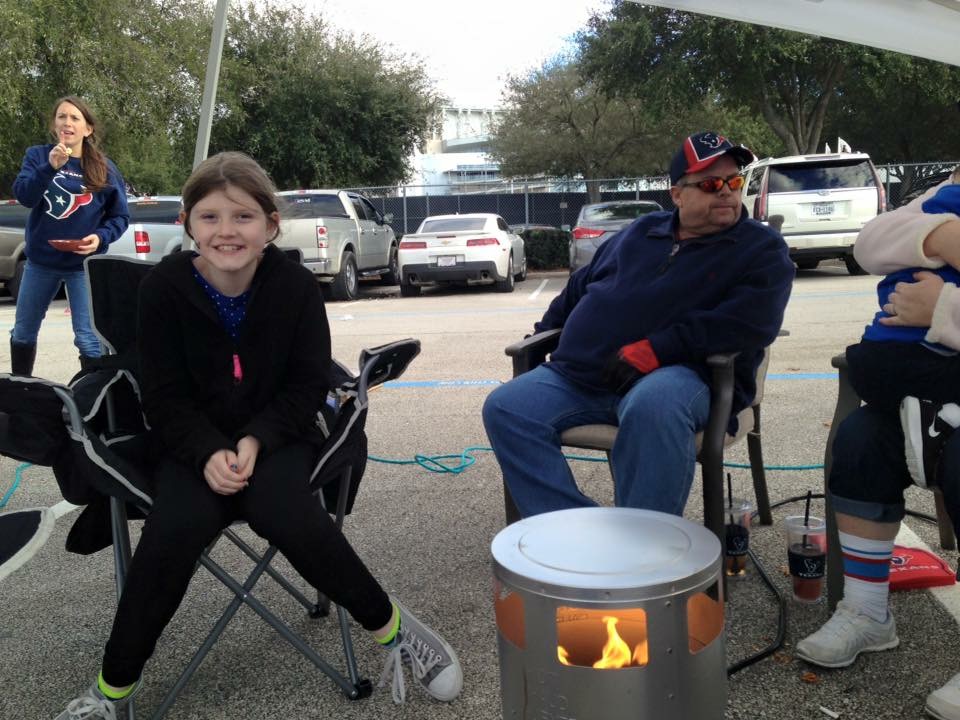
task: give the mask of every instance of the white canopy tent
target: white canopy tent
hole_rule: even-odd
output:
[[[721,3],[714,0],[688,0],[658,1],[643,0],[643,4],[655,5],[801,32],[884,49],[960,66],[960,0],[727,0]]]

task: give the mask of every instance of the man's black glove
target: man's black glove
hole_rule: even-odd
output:
[[[639,380],[647,374],[640,371],[623,359],[618,352],[610,357],[606,363],[602,375],[605,386],[613,392],[622,396]]]
[[[645,339],[621,347],[619,351],[608,360],[604,367],[602,375],[605,385],[612,391],[623,396],[635,383],[646,375],[659,367],[659,362],[649,341]]]

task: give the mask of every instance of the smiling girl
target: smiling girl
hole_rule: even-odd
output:
[[[66,96],[54,104],[50,127],[55,143],[30,147],[26,152],[13,188],[16,199],[31,210],[25,229],[25,264],[16,302],[16,318],[10,341],[12,373],[23,375],[32,375],[40,326],[49,306],[62,284],[66,285],[76,346],[80,353],[81,367],[101,354],[100,342],[91,327],[85,278],[82,263],[86,255],[106,252],[108,246],[123,234],[129,221],[124,180],[115,166],[100,150],[97,143],[97,123],[89,107],[78,96]],[[53,246],[51,240],[72,240],[77,242],[61,250]]]
[[[197,250],[168,256],[143,279],[139,295],[138,346],[143,409],[152,431],[157,460],[154,503],[135,553],[106,647],[100,677],[86,693],[70,703],[58,720],[113,717],[140,685],[141,673],[159,637],[181,601],[202,551],[234,520],[245,519],[252,530],[273,543],[307,581],[345,609],[389,651],[384,674],[397,676],[408,662],[421,687],[438,700],[451,701],[461,692],[462,672],[455,653],[446,642],[382,589],[308,486],[318,452],[315,418],[329,391],[331,359],[329,328],[319,285],[309,270],[290,260],[272,242],[280,232],[274,186],[260,166],[242,153],[226,152],[202,162],[184,186],[181,219]],[[403,680],[393,681],[394,700],[403,701]]]

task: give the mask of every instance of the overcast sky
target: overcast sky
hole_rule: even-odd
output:
[[[584,27],[592,11],[609,7],[609,0],[483,0],[479,2],[459,0],[408,0],[404,2],[385,0],[290,0],[290,4],[299,5],[321,15],[334,26],[355,33],[365,33],[407,54],[416,53],[422,57],[439,90],[448,96],[456,106],[489,107],[498,105],[504,78],[510,74],[521,74],[570,47],[570,36]]]

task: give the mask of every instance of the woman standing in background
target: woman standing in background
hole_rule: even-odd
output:
[[[82,263],[85,256],[95,253],[105,253],[108,246],[123,234],[129,221],[124,180],[115,166],[98,147],[96,132],[97,122],[87,104],[77,96],[66,96],[55,102],[50,129],[57,143],[28,147],[13,187],[14,195],[21,204],[31,209],[25,229],[25,252],[27,259],[16,303],[16,317],[10,340],[12,373],[22,375],[32,375],[40,324],[62,283],[66,286],[76,346],[79,350],[81,367],[101,354],[100,343],[91,326],[88,296]]]

